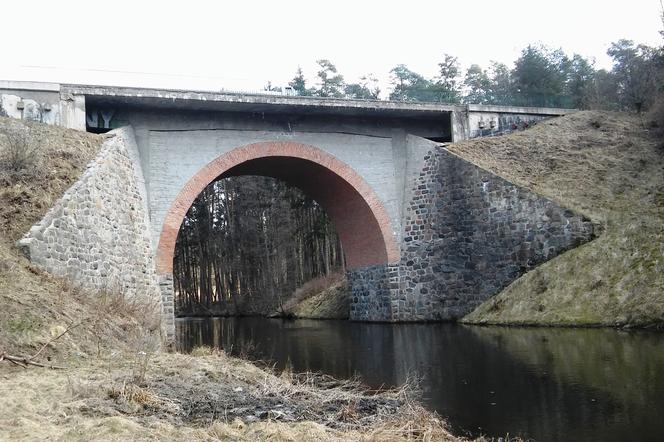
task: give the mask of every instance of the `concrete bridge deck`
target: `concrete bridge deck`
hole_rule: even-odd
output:
[[[357,100],[296,96],[160,89],[49,83],[0,80],[0,109],[9,116],[39,121],[82,130],[90,126],[85,123],[86,106],[94,108],[136,107],[156,109],[225,112],[305,115],[326,115],[391,118],[448,121],[450,128],[449,141],[457,141],[477,135],[480,128],[479,121],[486,121],[487,134],[500,131],[500,116],[526,121],[546,117],[560,116],[575,111],[570,109],[521,107],[467,104],[463,105],[441,103],[409,102],[377,100]],[[492,119],[496,125],[489,128]],[[102,119],[100,128],[105,128]]]

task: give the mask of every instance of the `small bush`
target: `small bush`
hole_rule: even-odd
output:
[[[125,295],[120,289],[107,288],[91,294],[73,286],[69,291],[74,297],[85,298],[94,312],[86,321],[86,326],[96,341],[98,357],[102,354],[102,348],[122,342],[130,352],[138,355],[133,364],[138,373],[147,363],[146,358],[158,350],[161,344],[161,336],[162,328],[160,308],[157,300]]]
[[[9,127],[5,128],[0,131],[0,170],[7,176],[12,183],[22,179],[34,177],[37,173],[40,161],[39,150],[39,143],[27,127]]]

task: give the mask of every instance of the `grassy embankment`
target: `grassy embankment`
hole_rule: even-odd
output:
[[[299,287],[295,292],[284,304],[281,311],[277,316],[282,316],[299,318],[322,319],[348,319],[350,310],[350,293],[348,289],[347,281],[344,274],[340,273],[334,273],[328,276],[316,278]]]
[[[170,354],[159,351],[159,316],[152,306],[129,300],[111,293],[92,295],[79,290],[31,265],[13,244],[40,218],[78,177],[99,149],[104,137],[38,124],[24,124],[0,117],[0,132],[19,132],[25,145],[16,151],[0,133],[0,306],[0,354],[27,356],[39,353],[36,362],[64,366],[63,370],[16,366],[5,360],[0,362],[0,439],[113,440],[361,440],[365,441],[404,440],[458,440],[447,432],[444,422],[412,400],[412,395],[397,391],[370,394],[355,384],[341,383],[319,376],[279,373],[221,353],[200,348],[194,355]]]
[[[664,320],[664,138],[653,129],[648,129],[639,117],[629,114],[585,111],[546,121],[529,130],[501,137],[480,139],[449,145],[451,151],[480,166],[601,223],[604,230],[597,239],[557,257],[526,274],[464,318],[463,322],[485,324],[519,324],[565,326],[614,326],[663,327]]]

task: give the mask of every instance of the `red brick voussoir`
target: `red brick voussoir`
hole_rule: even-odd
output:
[[[399,259],[399,250],[388,213],[374,191],[353,168],[315,146],[287,141],[275,141],[254,143],[236,148],[210,162],[188,181],[173,202],[165,217],[156,254],[157,274],[168,274],[172,272],[176,240],[183,218],[195,199],[208,184],[231,169],[253,160],[275,157],[282,157],[304,160],[296,163],[298,168],[313,163],[324,168],[327,181],[320,180],[332,189],[327,192],[322,192],[319,202],[326,210],[331,217],[341,239],[346,256],[348,268],[357,268],[377,264],[396,263]],[[304,188],[318,185],[311,181],[303,186],[302,191],[318,196],[316,190]]]

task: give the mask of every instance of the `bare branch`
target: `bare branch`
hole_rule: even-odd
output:
[[[68,326],[64,331],[44,344],[42,346],[36,353],[31,356],[18,356],[10,355],[3,351],[0,351],[0,362],[6,361],[23,368],[28,368],[28,366],[35,366],[53,369],[66,369],[66,367],[58,366],[50,364],[39,363],[34,361],[35,358],[40,355],[47,346],[56,341],[73,329],[81,325],[83,321],[78,321],[80,322]]]
[[[28,358],[31,360],[35,359],[46,347],[66,334],[71,330],[81,325],[83,321],[79,321],[78,323],[73,324],[69,326],[61,333],[44,344],[35,354]]]
[[[4,353],[0,353],[0,361],[4,360],[16,365],[26,368],[30,365],[47,368],[54,369],[66,369],[66,367],[40,363],[32,361],[29,357],[22,357],[14,356]]]

